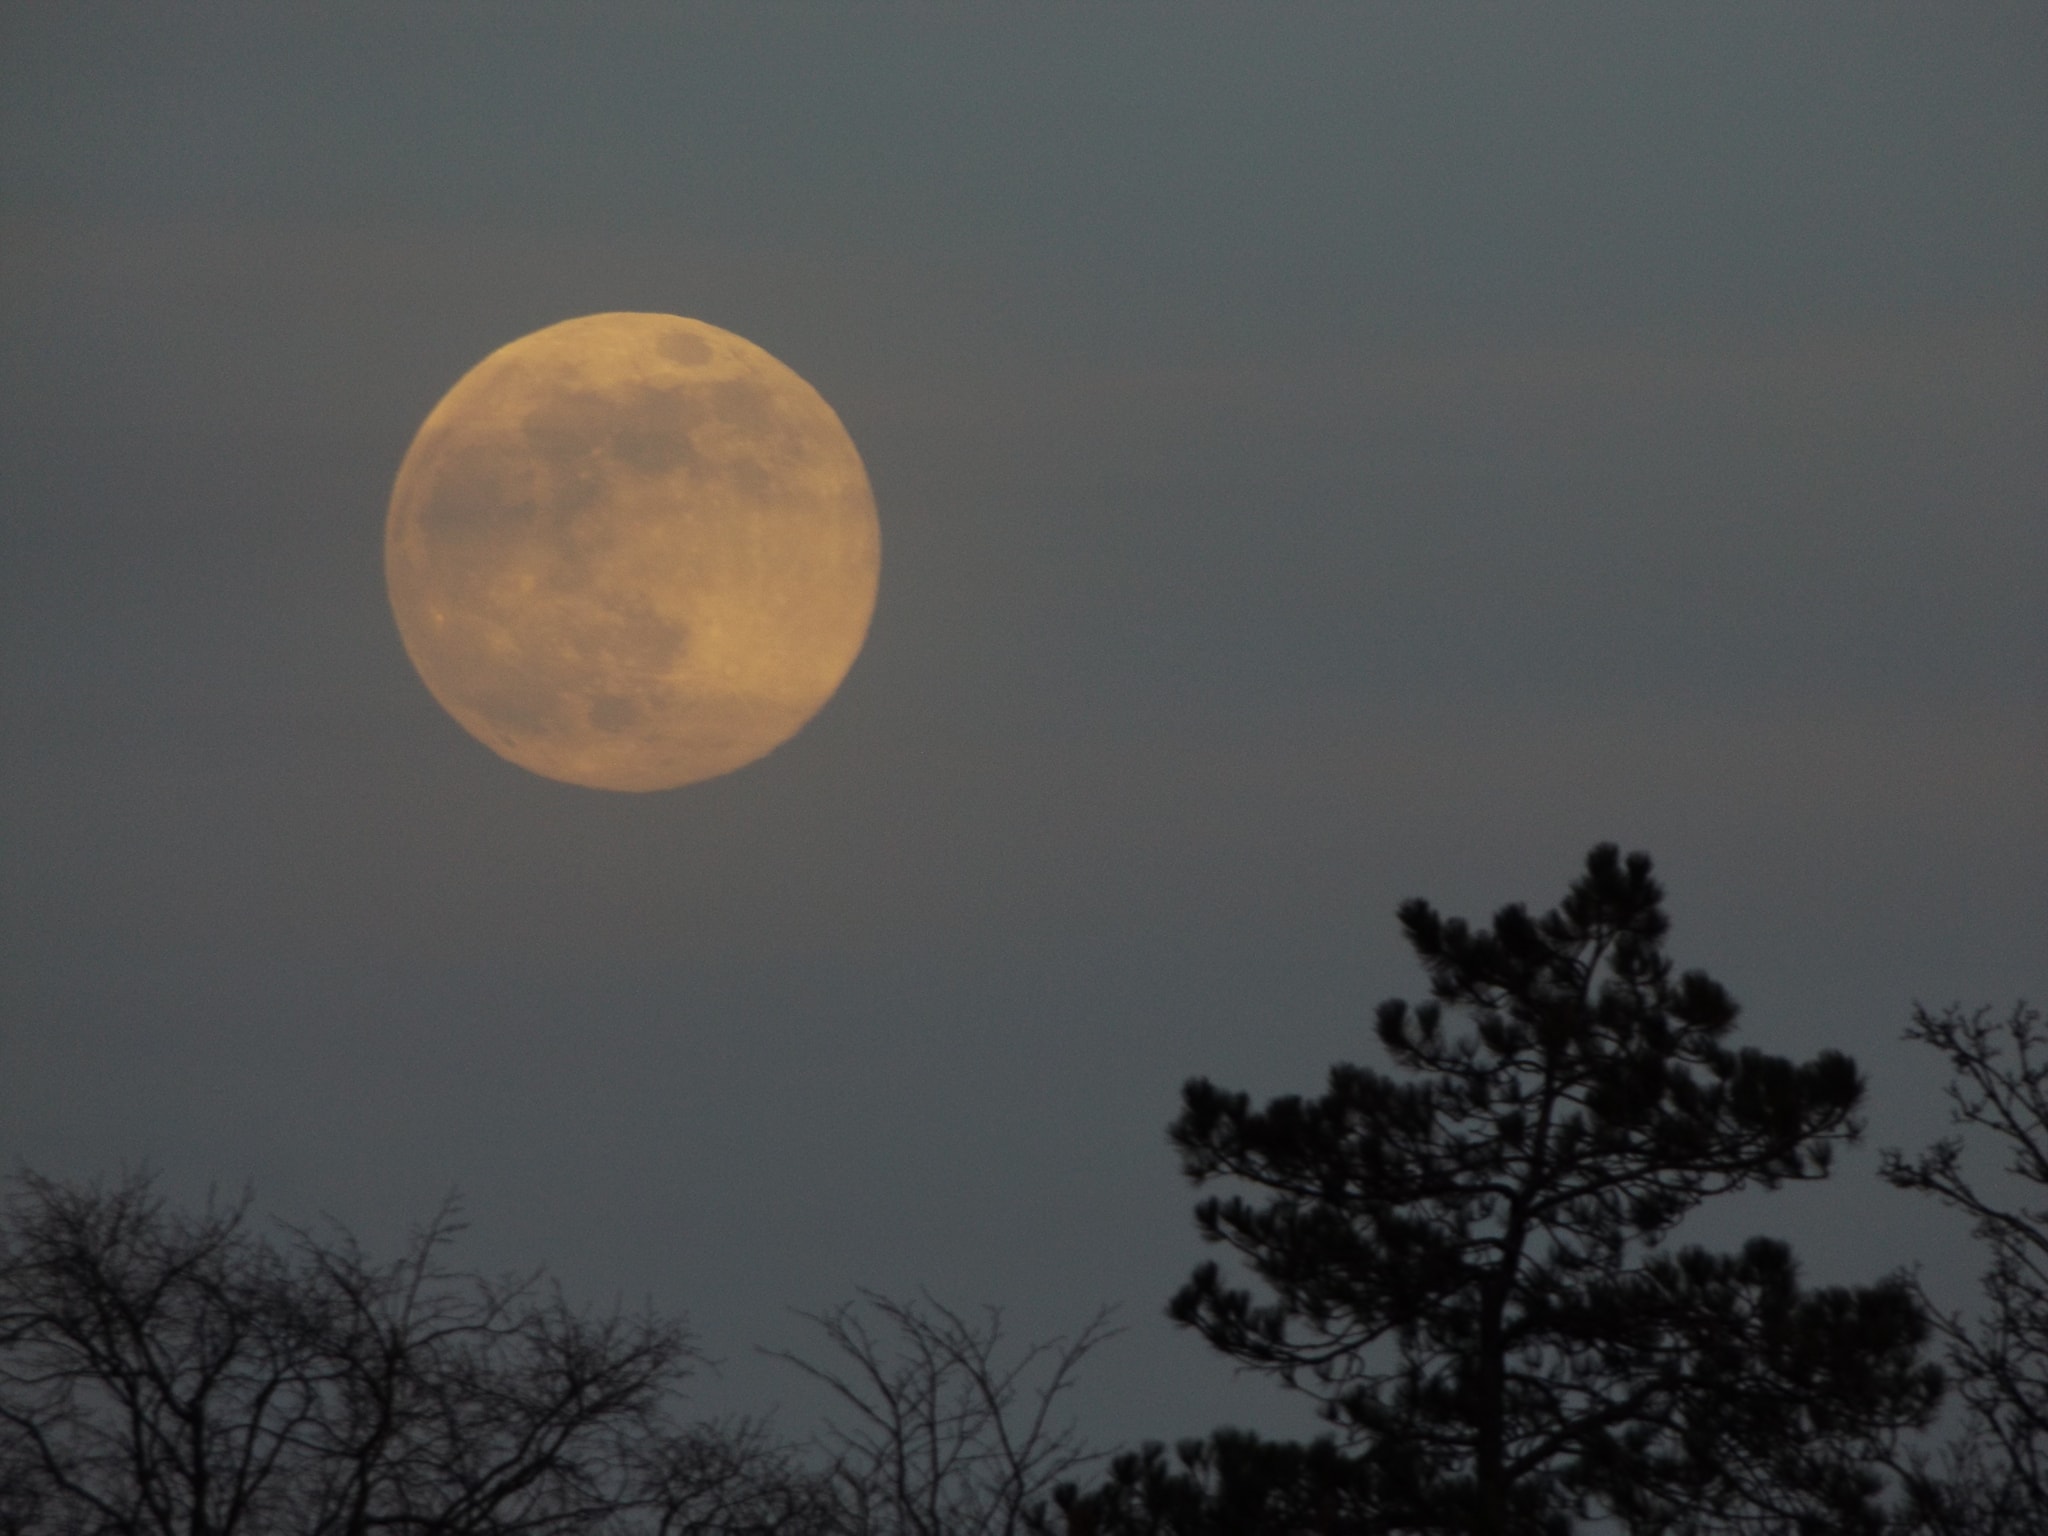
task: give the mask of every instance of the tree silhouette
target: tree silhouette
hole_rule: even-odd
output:
[[[2032,1189],[2002,1201],[1964,1170],[1964,1138],[1948,1136],[1911,1161],[1895,1150],[1885,1152],[1882,1175],[1897,1187],[1929,1194],[1971,1217],[1976,1235],[1990,1250],[1991,1264],[1981,1281],[1986,1307],[1980,1318],[1935,1314],[1964,1408],[1964,1433],[1938,1468],[1919,1467],[1908,1481],[1920,1525],[1944,1536],[2025,1536],[2048,1528],[2048,1202],[2048,1184],[2048,1039],[2040,1013],[2021,1002],[2001,1020],[1984,1007],[1967,1013],[1954,1005],[1937,1015],[1917,1007],[1905,1038],[1926,1044],[1944,1056],[1951,1074],[1947,1090],[1955,1126],[1988,1134],[2006,1157],[2004,1172]]]
[[[1727,991],[1699,971],[1676,972],[1663,947],[1668,924],[1648,857],[1598,846],[1558,909],[1538,917],[1510,905],[1477,930],[1416,900],[1400,908],[1401,928],[1430,978],[1431,1001],[1381,1005],[1377,1037],[1405,1078],[1339,1064],[1321,1098],[1280,1097],[1261,1108],[1202,1079],[1189,1082],[1171,1137],[1193,1183],[1227,1180],[1252,1191],[1203,1201],[1195,1213],[1204,1238],[1234,1250],[1265,1290],[1264,1300],[1203,1264],[1169,1309],[1223,1353],[1318,1399],[1345,1454],[1220,1437],[1176,1473],[1159,1452],[1124,1461],[1101,1488],[1064,1499],[1075,1530],[1193,1532],[1232,1488],[1314,1514],[1303,1531],[1558,1533],[1599,1514],[1638,1532],[1877,1530],[1882,1462],[1900,1431],[1924,1423],[1941,1394],[1940,1373],[1919,1357],[1929,1326],[1912,1287],[1897,1277],[1868,1288],[1805,1290],[1787,1245],[1757,1238],[1732,1255],[1661,1246],[1685,1216],[1713,1196],[1825,1176],[1834,1145],[1855,1138],[1863,1083],[1850,1059],[1829,1051],[1804,1064],[1727,1044],[1738,1012]]]
[[[1156,1442],[1115,1457],[1101,1485],[1085,1494],[1070,1484],[1055,1495],[1069,1536],[1331,1536],[1379,1529],[1380,1498],[1372,1470],[1326,1435],[1306,1444],[1270,1440],[1246,1431],[1223,1429],[1207,1438],[1180,1441],[1171,1460]]]
[[[1098,1458],[1086,1450],[1074,1425],[1058,1412],[1081,1361],[1112,1334],[1107,1311],[1099,1312],[1073,1336],[1012,1346],[998,1308],[966,1316],[929,1296],[905,1302],[863,1290],[860,1300],[810,1318],[832,1349],[823,1363],[786,1351],[770,1351],[830,1389],[843,1413],[825,1432],[828,1469],[824,1476],[833,1532],[849,1536],[1016,1536],[1043,1529],[1044,1506],[1057,1481]]]
[[[223,1536],[284,1531],[310,1536],[619,1532],[730,1533],[798,1530],[816,1502],[804,1477],[753,1425],[679,1424],[675,1391],[696,1357],[679,1325],[656,1317],[576,1312],[538,1275],[501,1282],[448,1268],[444,1250],[460,1228],[445,1209],[394,1263],[373,1264],[349,1237],[294,1232],[280,1244],[250,1231],[246,1201],[189,1215],[168,1208],[145,1178],[74,1188],[28,1174],[18,1181],[0,1237],[0,1531],[78,1536]]]

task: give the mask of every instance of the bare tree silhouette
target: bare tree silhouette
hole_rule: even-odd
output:
[[[2036,1536],[2048,1527],[2048,1038],[2040,1012],[2019,1001],[2002,1019],[1986,1007],[1967,1012],[1954,1005],[1937,1014],[1917,1007],[1905,1037],[1936,1049],[1948,1062],[1951,1118],[1961,1133],[1945,1138],[1910,1160],[1893,1148],[1885,1152],[1882,1176],[1898,1187],[1930,1195],[1969,1216],[1992,1261],[1981,1282],[1986,1307],[1980,1317],[1934,1313],[1965,1412],[1963,1433],[1936,1464],[1915,1467],[1909,1479],[1917,1521],[1940,1536]],[[1966,1137],[1976,1132],[2005,1156],[2004,1171],[2032,1190],[2016,1200],[2000,1200],[1965,1169]]]
[[[831,1348],[824,1363],[787,1351],[769,1351],[829,1388],[844,1410],[826,1432],[834,1530],[848,1536],[1018,1536],[1041,1527],[1047,1498],[1056,1484],[1094,1460],[1073,1424],[1057,1412],[1081,1361],[1112,1335],[1108,1311],[1099,1312],[1073,1336],[1011,1347],[1000,1309],[965,1316],[929,1296],[905,1302],[863,1290],[860,1301],[809,1317]]]
[[[756,1429],[678,1423],[676,1390],[698,1358],[680,1324],[648,1314],[578,1312],[539,1274],[498,1281],[450,1267],[446,1250],[461,1227],[452,1206],[417,1231],[396,1262],[373,1263],[349,1236],[288,1229],[280,1242],[251,1230],[248,1199],[186,1215],[167,1206],[146,1176],[78,1188],[28,1174],[17,1180],[0,1240],[0,1518],[8,1531],[103,1536],[246,1536],[287,1530],[305,1536],[503,1536],[635,1530],[710,1534],[770,1529],[769,1516],[807,1508],[807,1484]]]

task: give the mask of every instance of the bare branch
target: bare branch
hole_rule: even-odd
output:
[[[1018,1536],[1039,1515],[1056,1482],[1094,1461],[1073,1424],[1056,1415],[1082,1361],[1115,1333],[1106,1308],[1072,1336],[1010,1348],[1001,1311],[993,1306],[970,1318],[927,1294],[908,1302],[863,1290],[858,1301],[821,1314],[803,1314],[823,1335],[832,1352],[823,1364],[790,1351],[767,1351],[827,1387],[850,1415],[828,1425],[825,1436],[836,1528],[850,1536]]]

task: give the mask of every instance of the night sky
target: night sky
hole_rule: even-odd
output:
[[[0,1016],[0,1162],[75,1177],[151,1165],[180,1200],[253,1184],[263,1211],[346,1222],[382,1249],[460,1190],[481,1267],[550,1266],[579,1297],[684,1311],[725,1371],[701,1385],[705,1409],[808,1409],[793,1372],[758,1355],[861,1286],[1006,1305],[1021,1335],[1054,1333],[1115,1302],[1129,1331],[1092,1360],[1076,1408],[1098,1441],[1307,1420],[1161,1316],[1201,1249],[1164,1129],[1189,1074],[1262,1093],[1315,1090],[1334,1059],[1379,1063],[1371,1006],[1423,990],[1392,913],[1410,895],[1479,919],[1511,899],[1549,906],[1599,840],[1650,851],[1669,892],[1675,958],[1722,979],[1746,1006],[1742,1042],[1793,1055],[1840,1046],[1870,1074],[1869,1137],[1828,1182],[1715,1213],[1699,1236],[1788,1235],[1817,1279],[1858,1281],[1918,1260],[1939,1297],[1966,1300],[1978,1261],[1960,1224],[1876,1181],[1877,1150],[1941,1133],[1938,1062],[1898,1039],[1913,1006],[2048,998],[2048,11],[2026,3],[1768,4],[1688,6],[7,6],[0,14],[0,605],[4,626],[4,1016]],[[577,790],[500,761],[442,713],[407,663],[382,585],[382,523],[397,463],[435,400],[493,348],[562,318],[610,309],[683,313],[761,344],[822,391],[866,457],[883,527],[882,591],[868,645],[839,694],[794,742],[732,777],[653,796]]]

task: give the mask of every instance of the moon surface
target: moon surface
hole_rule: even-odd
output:
[[[400,466],[385,528],[388,595],[408,654],[432,694],[469,733],[507,759],[548,778],[609,790],[650,791],[702,781],[755,761],[792,737],[833,695],[864,644],[879,578],[880,533],[868,478],[853,442],[826,400],[791,369],[748,340],[700,321],[658,313],[605,313],[564,321],[505,345],[466,374],[428,415]]]

